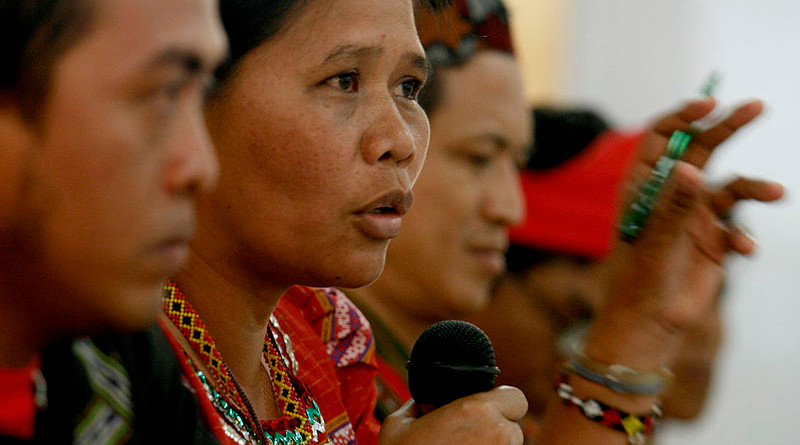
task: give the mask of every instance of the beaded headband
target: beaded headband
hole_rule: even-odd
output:
[[[419,6],[415,12],[417,29],[428,57],[435,66],[451,66],[463,63],[479,51],[491,49],[509,53],[513,53],[507,10],[501,0],[460,0],[444,1],[428,0],[424,6]]]

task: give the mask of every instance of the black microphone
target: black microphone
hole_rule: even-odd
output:
[[[472,394],[491,390],[495,385],[495,377],[501,373],[495,365],[495,354],[488,336],[478,327],[468,322],[455,320],[445,320],[432,325],[420,335],[413,346],[410,358],[407,364],[410,393],[418,405],[428,405],[439,407],[465,396]]]

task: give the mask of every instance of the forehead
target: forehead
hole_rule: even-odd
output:
[[[215,1],[211,0],[95,0],[96,8],[91,30],[75,48],[75,52],[86,58],[92,58],[96,61],[89,67],[95,72],[120,74],[135,71],[162,52],[175,48],[196,53],[201,58],[215,58],[224,47],[224,37],[218,21]]]
[[[295,16],[288,19],[290,22],[274,40],[283,43],[288,50],[293,51],[293,57],[309,63],[324,63],[330,54],[338,52],[343,48],[355,49],[367,47],[389,49],[413,50],[421,55],[424,53],[418,39],[413,19],[412,0],[310,0]],[[362,51],[355,56],[376,56],[380,51]]]
[[[439,132],[446,132],[454,138],[466,139],[482,137],[489,134],[499,136],[507,140],[509,145],[523,151],[530,145],[532,130],[532,123],[527,103],[525,99],[522,79],[517,63],[512,56],[495,51],[483,51],[474,56],[466,64],[452,68],[446,68],[437,73],[442,85],[442,99],[430,117],[433,130],[432,138]]]

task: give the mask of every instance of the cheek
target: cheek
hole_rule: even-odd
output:
[[[430,219],[436,219],[444,235],[461,231],[468,222],[475,206],[473,196],[474,185],[460,180],[458,174],[448,162],[440,157],[431,156],[428,161],[414,190],[420,205],[419,211],[432,214]]]
[[[409,168],[410,173],[413,185],[419,177],[421,170],[427,158],[430,140],[430,126],[429,121],[424,112],[415,115],[411,128],[412,134],[415,142],[416,152],[417,153],[415,162]]]
[[[259,170],[261,175],[270,175],[273,181],[290,182],[295,189],[306,184],[318,184],[329,176],[346,176],[343,171],[357,149],[354,137],[341,129],[348,128],[331,119],[326,113],[319,113],[317,107],[303,106],[300,102],[291,108],[275,103],[258,104],[246,111],[240,122],[232,121],[229,129],[237,134],[231,135],[233,143],[224,143],[235,151],[241,146],[248,147],[247,154],[248,159],[240,160],[248,164],[246,168]],[[245,138],[238,142],[237,138]]]

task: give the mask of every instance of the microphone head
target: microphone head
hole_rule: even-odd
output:
[[[417,404],[440,406],[467,395],[490,390],[494,387],[496,376],[501,372],[495,365],[494,351],[488,336],[478,327],[468,322],[455,320],[445,320],[429,327],[420,335],[414,345],[407,365],[410,391]]]

